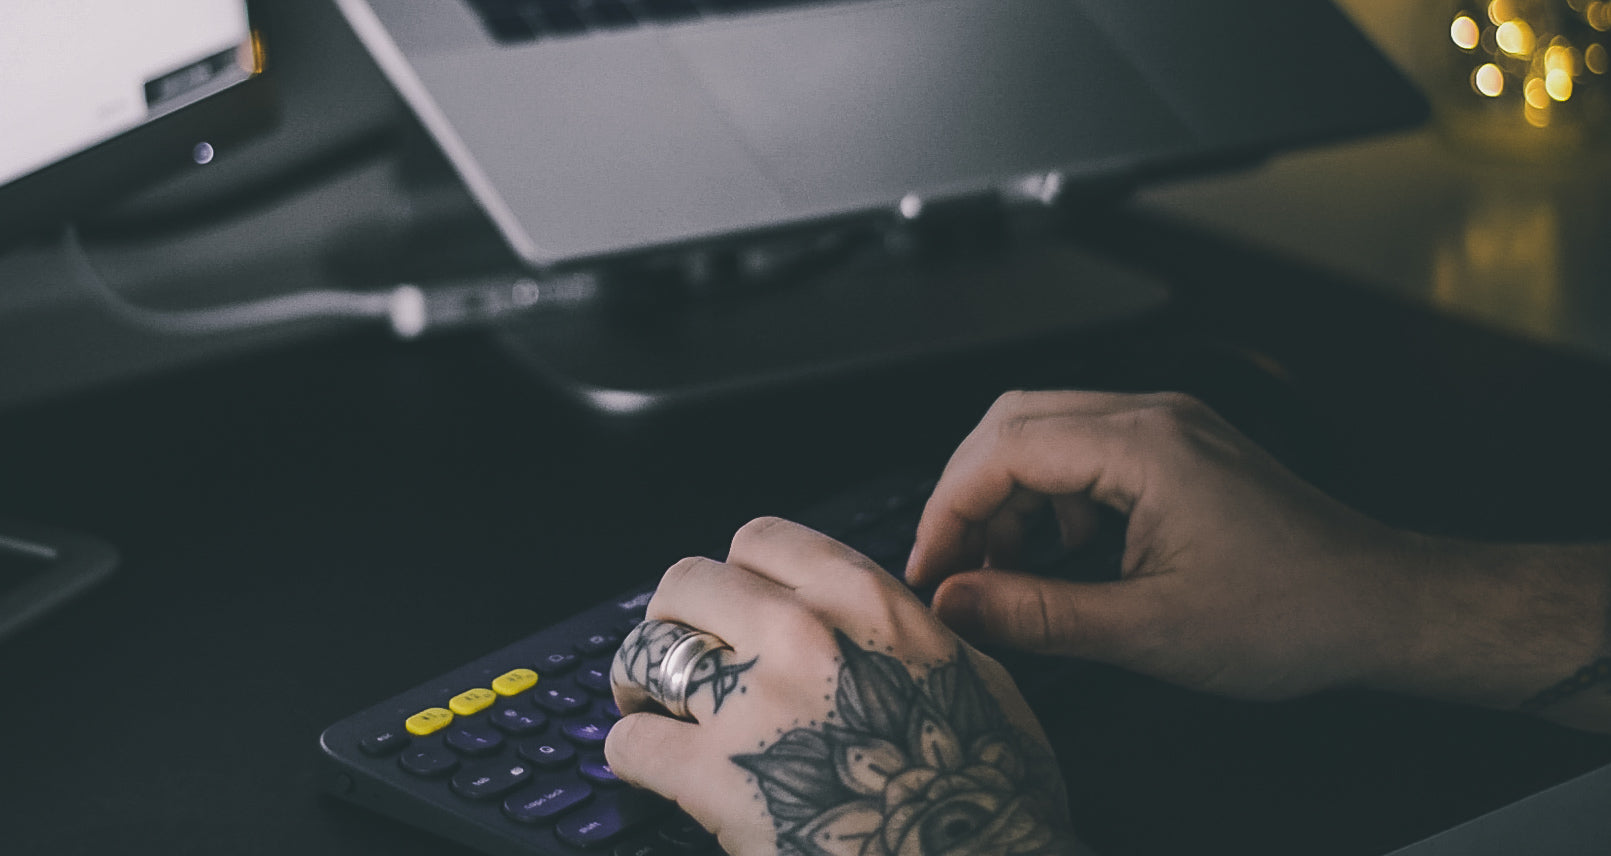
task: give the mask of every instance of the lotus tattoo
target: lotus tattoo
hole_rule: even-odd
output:
[[[1072,839],[1061,778],[1049,751],[1009,722],[960,645],[954,659],[931,669],[919,682],[898,659],[859,647],[841,632],[835,632],[842,657],[831,721],[789,731],[761,753],[735,756],[732,760],[754,776],[776,826],[779,856],[1034,856],[1070,853]]]

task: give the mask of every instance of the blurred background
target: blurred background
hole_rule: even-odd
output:
[[[1438,110],[1434,123],[1413,132],[1303,151],[1240,172],[1178,181],[1140,191],[1131,206],[1326,269],[1401,298],[1583,353],[1611,358],[1611,239],[1604,36],[1611,23],[1611,5],[1599,0],[1416,0],[1344,0],[1339,4],[1427,90]],[[320,0],[283,0],[260,10],[282,114],[277,128],[82,225],[105,278],[129,298],[159,307],[204,306],[316,287],[380,286],[406,262],[415,271],[508,265],[507,255],[421,136],[330,3]],[[172,338],[133,328],[111,316],[93,296],[74,286],[52,235],[0,253],[0,408],[238,350],[344,329],[324,322],[223,336]],[[1249,38],[1302,38],[1302,34],[1261,32],[1259,22],[1248,21]]]

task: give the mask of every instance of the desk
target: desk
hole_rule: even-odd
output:
[[[360,334],[291,345],[0,414],[0,513],[93,531],[118,545],[126,560],[116,577],[84,599],[0,647],[6,800],[0,802],[0,847],[9,853],[448,854],[456,847],[317,795],[315,738],[326,724],[651,576],[684,554],[716,551],[746,518],[799,508],[860,476],[902,464],[937,465],[982,411],[992,390],[917,373],[817,391],[802,401],[746,402],[642,433],[611,431],[565,410],[473,335],[403,346]],[[1087,232],[1089,244],[1150,265],[1181,286],[1181,308],[1152,332],[1188,359],[1145,361],[1077,348],[995,373],[993,381],[1172,385],[1196,389],[1255,434],[1309,437],[1284,449],[1303,473],[1376,515],[1400,524],[1502,539],[1611,536],[1611,370],[1446,319],[1134,213]],[[1611,760],[1611,741],[1495,713],[1368,695],[1332,695],[1272,706],[1206,698],[1110,669],[1090,667],[1059,700],[1041,701],[1087,836],[1108,854],[1255,853],[1377,854]],[[1296,403],[1273,408],[1254,382],[1204,369],[1182,342],[1261,354],[1297,381]],[[1301,275],[1311,288],[1281,287]]]

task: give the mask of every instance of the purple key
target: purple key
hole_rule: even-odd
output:
[[[454,726],[446,733],[445,741],[451,748],[469,755],[485,755],[496,751],[502,745],[503,737],[497,732],[480,726]]]
[[[582,748],[602,748],[613,723],[602,720],[587,719],[567,722],[562,725],[561,730],[565,737]]]
[[[428,778],[443,775],[458,767],[459,762],[456,756],[439,746],[415,746],[404,749],[398,759],[399,766],[412,774]]]
[[[492,724],[500,730],[512,735],[523,736],[534,734],[546,727],[547,717],[539,711],[524,710],[511,706],[498,709],[489,717]]]
[[[361,739],[360,749],[369,756],[376,757],[382,756],[398,750],[408,745],[410,741],[407,735],[395,730],[382,731]]]
[[[549,712],[558,715],[574,714],[587,709],[590,705],[589,697],[579,689],[568,687],[554,687],[539,690],[534,697],[535,704]]]
[[[586,848],[609,844],[665,815],[672,808],[670,803],[646,791],[623,789],[599,794],[593,801],[560,820],[555,831],[560,839],[574,846]]]
[[[583,782],[541,782],[535,787],[525,789],[508,797],[503,804],[504,814],[514,820],[525,823],[539,823],[551,820],[588,800],[593,794],[591,787]]]
[[[532,765],[517,762],[496,767],[466,769],[454,776],[450,783],[454,791],[465,797],[475,800],[488,800],[502,795],[532,779]]]
[[[612,787],[620,784],[621,780],[614,774],[612,769],[603,758],[595,756],[583,757],[578,767],[579,774],[588,781],[596,785],[604,787]]]
[[[612,692],[610,676],[608,669],[597,667],[587,667],[578,672],[574,680],[585,689],[602,696],[610,696]]]
[[[548,739],[550,740],[534,740],[523,742],[517,746],[517,753],[520,757],[530,761],[545,769],[555,769],[566,765],[575,757],[575,750],[570,744],[563,741]]]

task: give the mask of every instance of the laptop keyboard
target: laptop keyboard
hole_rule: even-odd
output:
[[[630,27],[653,22],[673,22],[704,16],[736,14],[775,8],[819,3],[823,0],[467,0],[481,17],[488,32],[498,41],[504,43],[526,43],[542,38],[574,35],[589,31]]]
[[[646,585],[584,610],[563,621],[419,685],[330,726],[319,739],[327,767],[323,785],[335,795],[490,854],[565,856],[599,853],[622,856],[719,856],[717,841],[668,801],[620,783],[602,756],[603,741],[621,713],[612,700],[608,674],[614,651],[625,634],[642,619],[653,585]],[[902,476],[869,481],[795,517],[798,521],[838,538],[898,575],[903,569],[932,479]],[[1047,515],[1026,542],[1025,567],[1067,578],[1107,578],[1115,574],[1123,531],[1094,548],[1072,553],[1061,546],[1055,522]],[[1014,670],[1031,703],[1064,680],[1059,669],[1038,667]]]

